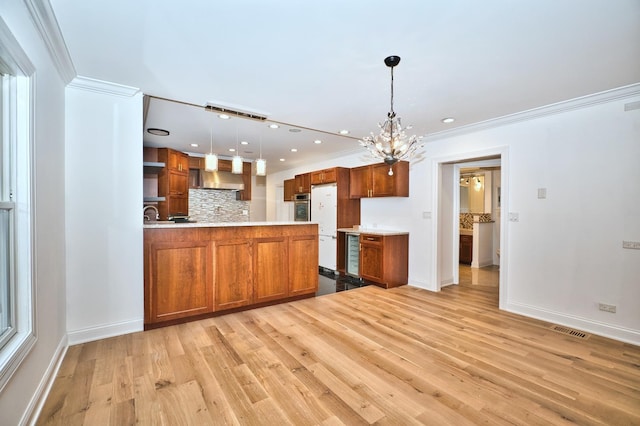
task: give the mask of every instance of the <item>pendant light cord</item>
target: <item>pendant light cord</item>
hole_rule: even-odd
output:
[[[393,118],[394,114],[395,115],[393,107],[394,101],[393,103],[394,97],[394,85],[393,68],[394,68],[392,65],[391,70],[391,100],[390,105],[391,109],[390,114],[390,118]]]

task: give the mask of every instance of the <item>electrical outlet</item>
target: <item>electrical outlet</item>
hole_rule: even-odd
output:
[[[599,310],[602,311],[612,313],[616,313],[616,306],[602,303],[599,303],[598,306]]]
[[[509,221],[514,222],[519,222],[519,213],[510,212],[509,215]]]
[[[633,249],[640,250],[640,242],[632,241],[623,241],[623,248],[626,249]]]

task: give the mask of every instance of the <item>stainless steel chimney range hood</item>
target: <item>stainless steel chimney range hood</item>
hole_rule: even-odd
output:
[[[201,188],[206,189],[231,190],[236,191],[244,190],[243,176],[238,174],[234,174],[230,172],[220,171],[211,172],[202,170],[201,173]]]

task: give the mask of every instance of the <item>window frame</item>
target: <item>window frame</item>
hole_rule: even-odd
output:
[[[13,311],[14,329],[11,335],[0,349],[0,393],[37,342],[36,318],[34,213],[35,201],[34,175],[35,95],[35,68],[5,23],[0,16],[0,71],[9,77],[3,79],[2,98],[0,134],[0,159],[2,167],[0,189],[0,207],[10,210],[10,225],[12,229],[9,234],[11,258],[10,265],[13,290]]]

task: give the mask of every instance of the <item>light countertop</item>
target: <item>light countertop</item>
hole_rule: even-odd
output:
[[[393,230],[376,229],[368,229],[370,228],[365,229],[361,228],[357,229],[351,228],[340,228],[336,231],[343,232],[353,234],[361,234],[380,235],[384,236],[397,235],[406,235],[410,233],[406,231]]]
[[[314,222],[289,221],[285,222],[269,222],[265,221],[257,222],[221,222],[217,223],[205,222],[167,223],[168,222],[154,224],[152,220],[151,222],[144,223],[143,228],[146,229],[163,229],[186,228],[217,227],[239,227],[262,226],[278,226],[301,225],[317,224]]]

